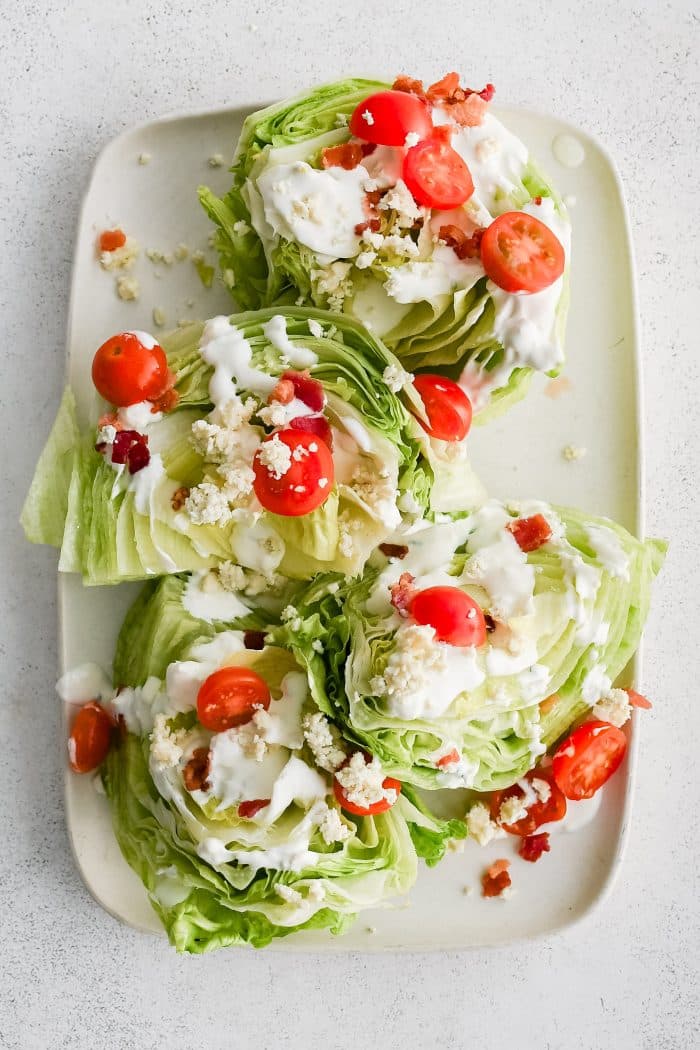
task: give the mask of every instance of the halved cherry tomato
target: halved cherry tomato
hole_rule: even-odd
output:
[[[349,801],[341,784],[334,777],[334,794],[337,801],[344,810],[355,815],[362,816],[376,815],[385,812],[391,808],[394,803],[385,798],[367,807],[361,807]],[[382,781],[382,789],[387,790],[393,789],[398,797],[401,792],[401,783],[394,778],[388,777]],[[365,762],[369,764],[371,760],[369,755],[365,754]],[[351,758],[347,758],[343,765],[347,765]]]
[[[527,815],[514,823],[502,825],[507,832],[514,835],[529,836],[541,825],[561,820],[566,814],[566,799],[549,771],[538,768],[527,773],[525,778],[529,781],[536,779],[546,781],[550,787],[550,795],[547,801],[536,801],[528,807]],[[498,820],[502,803],[509,798],[524,798],[526,793],[515,783],[509,788],[494,792],[491,799],[490,808],[492,819]]]
[[[159,345],[147,349],[135,333],[126,332],[111,337],[96,352],[92,366],[92,380],[100,395],[115,406],[124,407],[146,400],[158,399],[172,383],[172,376],[169,372],[165,353]]]
[[[647,698],[632,689],[626,689],[625,691],[627,694],[630,705],[640,709],[651,709],[653,705]]]
[[[432,208],[446,211],[460,207],[471,197],[474,191],[472,176],[466,163],[445,139],[444,135],[434,135],[409,149],[404,159],[403,180],[417,203]],[[405,99],[414,97],[404,94]]]
[[[488,226],[481,239],[481,260],[487,274],[498,286],[508,292],[537,292],[549,286],[562,275],[565,264],[564,248],[552,230],[538,219],[524,212],[508,212],[499,216]]]
[[[70,768],[77,773],[88,773],[98,768],[107,756],[110,746],[114,722],[106,710],[96,701],[90,701],[80,709],[73,723],[68,744]]]
[[[627,746],[627,740],[622,730],[608,722],[595,720],[587,722],[575,729],[559,747],[552,759],[552,770],[556,783],[567,798],[575,801],[592,797],[615,772],[623,760]]]
[[[434,586],[420,591],[413,597],[410,607],[410,613],[417,623],[433,626],[437,640],[457,646],[482,646],[486,639],[486,627],[484,615],[479,605],[466,593],[457,587],[447,586]]]
[[[124,246],[127,239],[125,234],[122,230],[118,229],[104,230],[99,237],[99,250],[102,252],[112,252]]]
[[[421,374],[414,377],[414,387],[422,398],[428,421],[419,420],[424,429],[433,437],[447,441],[459,441],[464,439],[470,430],[472,418],[472,405],[467,395],[457,383],[440,375],[432,374]]]
[[[278,432],[266,440],[256,454],[253,462],[255,494],[265,509],[283,516],[301,516],[309,513],[324,503],[332,490],[334,478],[334,466],[332,454],[323,440],[314,434],[295,429],[285,429]],[[276,439],[290,449],[291,459],[288,469],[282,473],[276,471],[273,465],[265,465],[260,459],[267,445]]]
[[[406,137],[409,133],[416,133],[422,139],[432,133],[432,122],[428,107],[424,101],[416,96],[399,91],[387,90],[371,95],[358,105],[352,115],[349,126],[352,134],[356,137],[375,144],[400,147],[404,145]]]
[[[271,701],[271,694],[266,682],[255,672],[249,668],[232,666],[222,668],[208,677],[200,687],[197,699],[197,713],[200,723],[206,728],[214,732],[221,732],[250,721],[256,708],[261,707],[267,710]]]
[[[550,526],[543,514],[537,514],[530,517],[515,519],[509,522],[506,526],[507,530],[511,532],[521,550],[526,553],[533,552],[546,543],[551,539],[552,531]]]

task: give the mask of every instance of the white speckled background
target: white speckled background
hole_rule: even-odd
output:
[[[699,22],[692,3],[557,3],[535,0],[523,6],[496,0],[484,6],[444,0],[419,16],[414,2],[195,2],[74,0],[71,4],[17,1],[2,11],[0,97],[0,439],[5,485],[2,502],[2,660],[4,687],[0,716],[3,848],[0,852],[0,1048],[291,1048],[478,1047],[482,1050],[599,1050],[685,1050],[700,1045],[699,972],[697,721],[700,523],[697,208]],[[58,703],[52,693],[56,655],[55,553],[24,544],[16,519],[61,390],[72,242],[80,199],[98,149],[125,126],[173,111],[274,97],[343,73],[405,70],[428,78],[461,68],[473,84],[494,80],[501,99],[554,113],[595,133],[615,156],[625,182],[637,255],[646,387],[648,531],[673,539],[647,632],[644,688],[657,704],[644,725],[634,825],[622,876],[612,897],[588,922],[551,940],[496,951],[437,955],[315,957],[236,952],[179,959],[160,942],[118,925],[90,899],[73,868],[64,828]]]

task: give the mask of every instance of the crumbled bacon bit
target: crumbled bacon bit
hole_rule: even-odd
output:
[[[386,556],[392,558],[397,558],[401,560],[407,556],[409,552],[409,547],[405,545],[394,544],[390,543],[383,543],[379,545],[379,550]]]
[[[293,387],[293,395],[303,402],[313,412],[321,412],[325,405],[325,396],[322,383],[311,377],[308,371],[299,372],[287,371],[282,374],[281,381],[289,381]]]
[[[346,170],[351,170],[358,166],[362,160],[363,154],[361,144],[357,142],[347,142],[341,144],[324,148],[321,153],[321,161],[323,168],[327,168],[336,166],[341,167]]]
[[[123,425],[120,420],[116,412],[108,412],[99,417],[98,424],[98,428],[103,428],[107,426],[113,426],[115,430],[120,431],[123,429]]]
[[[522,838],[518,850],[519,855],[525,860],[533,863],[540,859],[543,853],[550,851],[549,837],[549,833],[545,832],[531,835]]]
[[[99,237],[99,248],[100,252],[111,252],[123,247],[126,243],[127,238],[122,229],[115,229],[102,231]]]
[[[492,864],[482,876],[482,897],[494,897],[501,896],[504,890],[511,885],[511,878],[508,871],[510,865],[510,861],[503,859],[499,859]]]
[[[483,100],[478,93],[471,93],[463,100],[457,100],[450,104],[449,112],[451,117],[461,126],[468,127],[478,126],[482,124],[487,110],[487,102]]]
[[[364,222],[356,224],[354,228],[355,235],[361,236],[365,231],[378,232],[381,226],[381,221],[377,218],[373,218]]]
[[[368,191],[365,194],[365,200],[372,209],[378,205],[383,195],[384,191],[380,189]]]
[[[497,624],[495,620],[491,614],[485,612],[484,615],[485,624],[487,632],[491,633],[495,631]]]
[[[377,145],[376,143],[364,142],[361,145],[362,156],[365,157],[370,155],[376,151]]]
[[[289,427],[296,430],[314,434],[324,441],[328,447],[332,452],[333,444],[333,440],[331,427],[324,415],[310,415],[304,416],[296,417],[289,422]]]
[[[426,96],[430,101],[447,100],[451,100],[455,92],[460,90],[459,83],[459,73],[452,72],[447,74],[439,80],[429,86],[426,92]],[[462,93],[462,99],[465,94]]]
[[[644,709],[651,709],[653,705],[647,698],[632,689],[623,690],[627,693],[629,704],[633,707]]]
[[[539,707],[540,713],[544,715],[553,709],[559,701],[559,696],[556,692],[540,702]]]
[[[476,126],[482,123],[485,115],[487,104],[493,97],[496,88],[491,84],[487,84],[485,88],[477,92],[470,88],[462,88],[459,83],[459,75],[452,71],[429,87],[426,94],[429,101],[443,103],[449,107],[450,116],[459,124],[463,126]]]
[[[259,651],[264,649],[265,643],[266,632],[258,630],[246,630],[244,633],[244,647],[249,650],[254,650]]]
[[[208,747],[202,747],[194,750],[191,758],[185,766],[183,770],[183,779],[185,786],[188,791],[202,790],[208,790],[209,786],[208,778],[210,770],[210,753]]]
[[[413,583],[415,578],[412,574],[405,572],[400,575],[399,580],[390,587],[391,603],[397,610],[401,616],[407,617],[414,595]]]
[[[541,195],[538,195],[533,198],[533,203],[538,206],[542,204],[543,199]]]
[[[289,379],[280,379],[268,397],[268,404],[275,402],[284,405],[291,403],[295,395],[294,384]]]
[[[542,514],[537,514],[530,517],[513,520],[506,525],[506,529],[512,534],[521,550],[526,553],[533,552],[550,540],[552,533],[550,525]]]
[[[439,758],[436,762],[436,766],[442,768],[459,762],[460,758],[459,752],[455,749],[452,750]]]
[[[478,258],[480,254],[480,245],[485,230],[481,228],[476,228],[471,235],[467,235],[465,231],[453,224],[447,224],[439,229],[439,238],[452,248],[459,259]]]
[[[412,78],[406,75],[399,75],[395,80],[392,86],[392,90],[414,94],[421,98],[425,98],[425,91],[422,80]]]
[[[177,511],[181,510],[190,494],[190,488],[183,486],[175,490],[171,498],[171,505],[173,510]]]
[[[244,819],[251,819],[262,809],[269,805],[271,799],[257,799],[244,801],[239,804],[238,811],[238,815]]]
[[[151,410],[154,414],[158,412],[168,413],[174,410],[177,406],[181,397],[172,384],[157,398],[153,400],[152,408]],[[176,377],[172,376],[173,384]]]

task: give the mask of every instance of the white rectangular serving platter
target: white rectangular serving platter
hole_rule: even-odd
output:
[[[493,495],[506,498],[536,497],[611,516],[640,535],[642,530],[639,360],[633,263],[628,222],[620,181],[608,153],[590,136],[556,119],[520,109],[500,108],[496,113],[527,145],[569,204],[573,226],[573,254],[565,384],[537,377],[527,398],[494,424],[471,431],[472,461]],[[195,195],[202,182],[223,193],[231,181],[227,169],[247,109],[232,109],[166,118],[126,131],[108,145],[97,160],[83,206],[76,243],[68,337],[68,375],[85,418],[91,405],[90,365],[95,348],[117,330],[153,330],[152,309],[163,309],[170,328],[182,319],[232,312],[231,302],[222,286],[204,289],[190,260],[154,265],[144,254],[151,247],[168,254],[181,242],[215,260],[208,244],[209,226]],[[629,822],[636,749],[634,722],[630,749],[623,770],[606,786],[596,819],[575,832],[552,836],[552,851],[534,866],[515,856],[515,839],[500,840],[483,849],[471,842],[430,871],[423,868],[409,899],[398,907],[364,913],[344,938],[310,930],[273,944],[276,950],[427,950],[493,946],[556,931],[582,918],[609,890],[619,868]],[[112,833],[108,804],[88,778],[66,771],[67,825],[77,866],[90,893],[113,916],[141,930],[163,933],[141,884],[122,857]],[[118,628],[139,586],[84,588],[76,576],[59,576],[59,597],[62,670],[92,660],[109,670]],[[132,272],[142,287],[139,300],[125,303],[116,296],[114,276],[99,267],[94,246],[98,232],[117,224],[140,243],[143,252]],[[511,859],[514,894],[505,902],[480,897],[480,873],[497,856]],[[576,167],[561,165],[553,153],[553,142],[561,135],[574,137],[584,157]],[[587,451],[584,457],[568,462],[562,452],[568,444]],[[210,167],[209,157],[224,156],[225,166]]]

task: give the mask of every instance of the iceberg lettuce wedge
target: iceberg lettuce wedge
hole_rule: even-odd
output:
[[[470,168],[476,189],[462,208],[444,214],[414,205],[400,176],[405,148],[381,147],[360,158],[358,170],[366,173],[366,190],[382,195],[375,211],[379,228],[357,236],[349,247],[346,236],[338,237],[338,215],[328,206],[317,221],[328,225],[329,237],[320,243],[316,226],[311,232],[287,212],[284,197],[290,195],[298,218],[314,205],[316,190],[310,192],[310,172],[320,199],[330,199],[339,177],[336,166],[324,171],[323,150],[351,141],[348,120],[361,101],[389,84],[352,78],[323,86],[250,115],[244,123],[232,168],[233,185],[222,199],[200,186],[199,200],[215,226],[215,241],[225,282],[244,309],[298,301],[356,317],[379,334],[409,370],[441,370],[460,381],[472,398],[478,423],[488,422],[524,395],[535,370],[555,375],[561,366],[568,297],[569,220],[561,198],[520,141],[489,112],[472,128],[455,124],[445,103],[434,103],[433,119],[453,127],[452,144]],[[566,249],[567,269],[553,286],[531,296],[505,293],[488,279],[479,259],[459,259],[439,236],[444,224],[470,233],[512,210],[530,212],[550,227]],[[343,207],[357,219],[348,197]]]
[[[95,429],[79,432],[72,395],[68,391],[40,462],[21,518],[29,539],[61,546],[60,570],[81,572],[87,584],[106,584],[183,571],[198,571],[232,561],[279,588],[280,576],[306,580],[318,572],[339,570],[348,575],[357,575],[373,550],[399,522],[404,497],[416,514],[479,504],[484,493],[465,458],[465,442],[448,444],[430,439],[415,417],[423,414],[422,401],[392,353],[353,319],[298,307],[258,311],[191,325],[162,339],[179,398],[177,407],[166,415],[147,416],[143,429],[151,455],[148,467],[134,474],[111,461],[111,447]],[[260,441],[297,415],[314,414],[301,400],[271,408],[267,402],[278,378],[288,369],[307,370],[322,386],[326,404],[323,413],[334,441],[335,484],[319,509],[299,517],[284,517],[264,511],[253,494],[251,465]],[[406,376],[401,390],[394,393],[385,380],[385,375]],[[229,365],[213,365],[215,353],[228,355]]]
[[[485,791],[510,785],[536,764],[538,757],[605,694],[625,668],[638,645],[649,603],[651,585],[663,562],[665,544],[653,540],[641,542],[613,522],[532,501],[508,506],[490,500],[478,511],[431,525],[402,538],[409,550],[406,557],[368,566],[361,579],[346,586],[339,580],[318,580],[295,600],[300,623],[286,641],[307,660],[316,704],[339,722],[350,739],[377,755],[390,774],[421,788],[462,787]],[[436,642],[432,628],[419,626],[392,607],[390,589],[405,572],[415,591],[430,586],[456,586],[468,592],[491,618],[486,644],[476,650]],[[513,519],[543,514],[553,530],[550,541],[526,555],[506,527]],[[323,655],[310,651],[310,638],[323,638]]]

